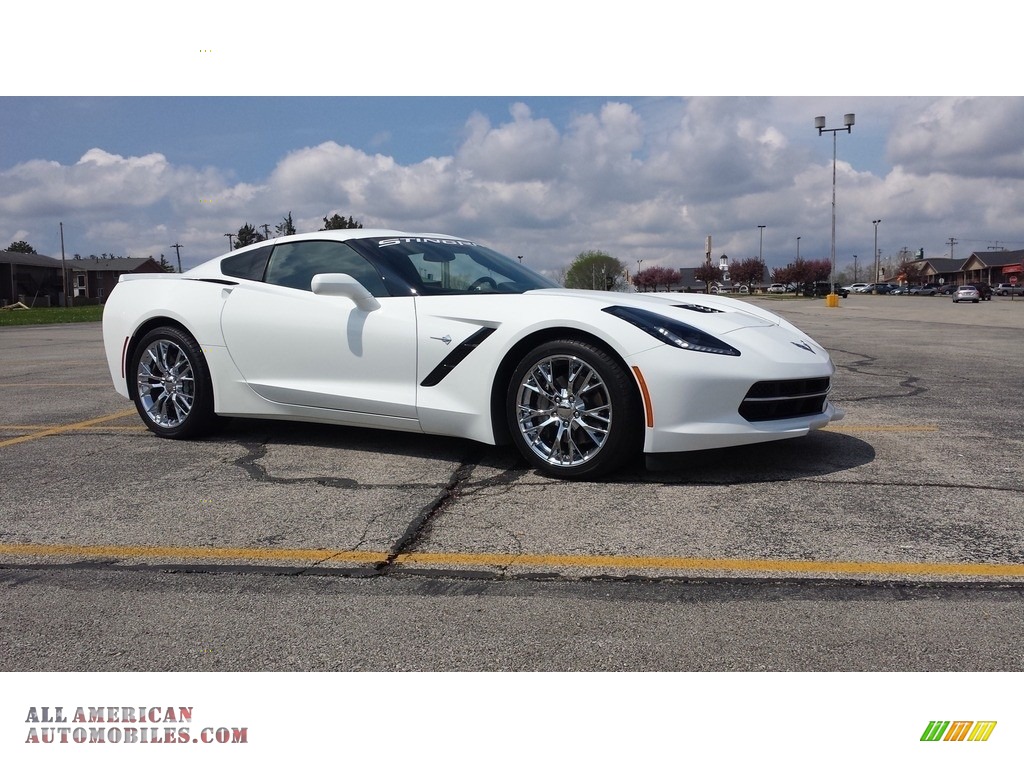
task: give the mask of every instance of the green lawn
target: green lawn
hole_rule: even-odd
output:
[[[101,320],[103,309],[101,305],[68,308],[56,307],[21,309],[0,308],[0,326],[28,325],[85,322],[93,322]]]

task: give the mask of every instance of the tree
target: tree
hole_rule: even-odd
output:
[[[159,265],[162,271],[170,273],[175,271],[174,267],[166,258],[164,254],[160,254]]]
[[[924,282],[921,278],[920,271],[924,264],[924,260],[910,259],[908,258],[901,261],[896,269],[896,278],[898,282],[905,282],[909,284],[913,282]]]
[[[756,284],[762,284],[766,267],[764,261],[760,258],[747,258],[736,263],[730,267],[730,273],[733,283],[737,284],[746,285],[750,289]]]
[[[278,236],[293,235],[297,233],[292,220],[292,215],[290,211],[281,223],[275,226],[275,231]]]
[[[36,250],[28,243],[24,240],[20,241],[12,242],[7,249],[9,252],[13,252],[31,254],[37,254]]]
[[[703,281],[705,285],[704,292],[709,294],[712,285],[721,278],[721,272],[719,268],[707,262],[696,269],[694,273],[695,280]]]
[[[610,290],[621,289],[624,284],[624,266],[621,261],[602,251],[591,250],[582,252],[573,261],[566,274],[565,287],[581,289]]]
[[[324,226],[321,231],[329,230],[352,229],[363,228],[362,224],[354,219],[350,216],[346,219],[335,212],[330,218],[323,216]]]
[[[662,286],[667,290],[674,284],[679,281],[679,274],[678,270],[662,266],[653,266],[637,272],[634,278],[634,284],[639,288],[644,288],[656,291]]]
[[[239,248],[263,241],[266,238],[258,232],[255,226],[246,222],[239,230],[235,239],[235,248]]]
[[[800,285],[810,282],[828,281],[831,273],[831,263],[829,259],[807,260],[799,259],[781,268],[777,268],[772,271],[772,277],[775,282]]]

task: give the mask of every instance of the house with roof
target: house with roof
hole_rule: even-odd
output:
[[[962,270],[965,275],[964,282],[979,282],[991,284],[996,284],[1009,281],[1010,275],[1020,276],[1024,262],[1024,249],[1015,251],[997,251],[975,252],[965,261]]]
[[[15,304],[19,302],[31,307],[46,306],[56,306],[60,305],[63,289],[63,282],[60,260],[39,254],[7,251],[0,251],[0,305]]]
[[[103,303],[110,294],[122,274],[149,273],[157,273],[165,271],[152,257],[140,258],[103,258],[91,256],[85,258],[77,257],[66,261],[69,291],[76,299],[83,298]]]
[[[913,263],[917,270],[913,277],[913,283],[938,283],[946,285],[952,284],[957,285],[968,281],[964,278],[962,269],[968,259],[942,258],[923,258]]]

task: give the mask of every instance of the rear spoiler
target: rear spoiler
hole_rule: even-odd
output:
[[[164,279],[173,279],[178,280],[183,278],[182,273],[133,273],[129,274],[121,274],[117,282],[125,282],[137,280]]]

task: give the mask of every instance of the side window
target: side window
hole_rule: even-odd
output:
[[[347,273],[362,284],[373,295],[379,297],[389,295],[382,279],[374,267],[350,247],[341,242],[323,241],[306,241],[279,245],[274,248],[266,271],[265,282],[286,287],[309,291],[312,278],[317,274],[330,273]]]
[[[266,246],[257,249],[226,258],[221,261],[221,271],[226,276],[234,277],[257,281],[262,281],[267,262],[273,246]]]

